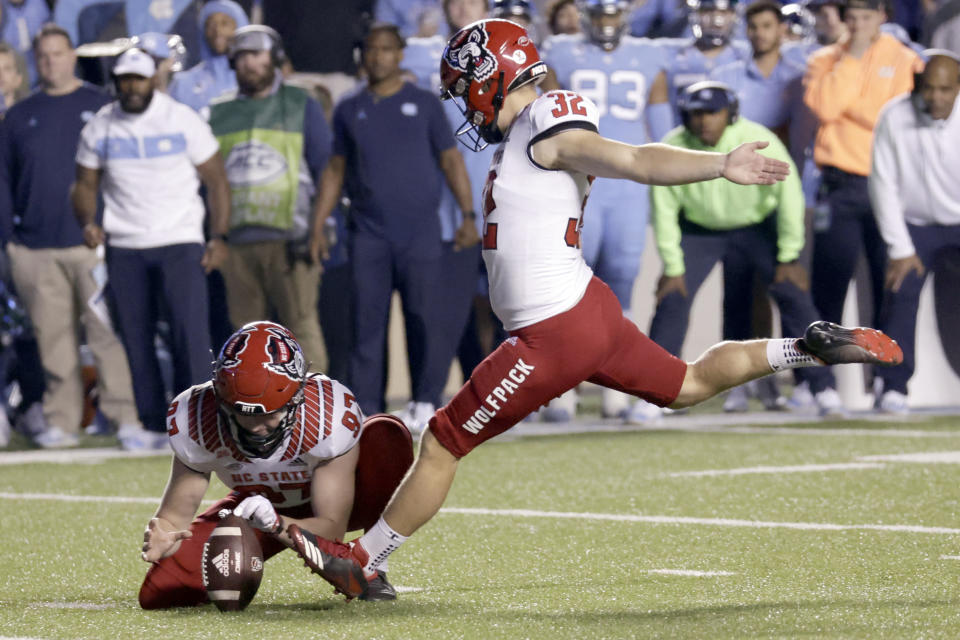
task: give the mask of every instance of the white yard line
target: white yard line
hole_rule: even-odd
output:
[[[936,452],[924,452],[882,455],[859,456],[856,460],[869,461],[888,462],[911,463],[934,464],[960,464],[960,451],[938,451]]]
[[[784,413],[758,413],[745,416],[741,414],[710,414],[671,417],[655,425],[626,425],[613,421],[594,422],[578,420],[567,424],[521,423],[493,442],[509,442],[514,437],[585,433],[611,433],[657,431],[668,431],[721,434],[830,436],[905,438],[960,438],[960,431],[948,431],[900,429],[855,429],[787,426],[771,426],[778,424],[802,422],[805,418]],[[170,456],[170,450],[127,452],[117,448],[102,447],[59,450],[0,451],[0,466],[35,463],[88,463],[93,464],[112,459]]]
[[[645,573],[654,574],[691,577],[705,577],[728,576],[737,575],[733,572],[723,571],[703,571],[693,570],[671,569],[653,569],[651,570],[646,570]]]
[[[581,512],[554,512],[518,509],[499,510],[474,508],[443,508],[440,513],[471,515],[485,515],[561,519],[571,519],[659,524],[683,524],[728,527],[763,528],[778,528],[800,530],[831,531],[865,530],[918,533],[942,535],[960,535],[960,529],[953,528],[910,525],[809,523],[801,522],[778,522],[715,518],[706,518],[671,516],[612,514]]]
[[[663,477],[694,477],[727,476],[758,474],[777,474],[876,469],[887,467],[886,463],[952,464],[960,464],[960,451],[939,451],[937,452],[926,452],[857,456],[856,462],[777,466],[760,466],[741,468],[670,472]]]
[[[674,472],[665,475],[667,477],[692,477],[761,474],[778,474],[819,472],[843,470],[856,470],[885,468],[885,464],[877,462],[855,462],[851,463],[816,464],[787,466],[762,466],[742,468],[711,470]]]
[[[720,518],[596,513],[586,512],[559,512],[519,509],[460,508],[450,507],[439,510],[442,514],[476,515],[553,519],[568,519],[657,524],[671,524],[755,528],[772,528],[819,531],[871,530],[875,531],[917,533],[940,535],[960,535],[960,528],[934,527],[916,525],[880,524],[850,524],[760,521]],[[23,500],[54,500],[74,502],[156,504],[157,498],[75,495],[64,494],[0,492],[0,499]]]
[[[159,496],[150,498],[144,497],[110,496],[80,495],[45,493],[28,493],[0,492],[0,499],[21,500],[44,500],[70,502],[113,503],[141,504],[158,505],[160,500]],[[212,504],[214,500],[203,500],[202,504]]]
[[[945,560],[960,560],[960,556],[956,555],[941,555],[938,559]]]
[[[78,449],[50,450],[39,450],[0,452],[0,465],[9,465],[39,463],[56,463],[61,464],[82,463],[95,464],[108,459],[125,458],[137,458],[162,456],[171,457],[171,450],[165,450],[134,452],[129,452],[116,448],[80,448]]]

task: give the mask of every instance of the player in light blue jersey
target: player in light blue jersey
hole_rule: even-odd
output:
[[[737,24],[736,0],[689,0],[688,4],[692,9],[690,16],[693,38],[664,40],[660,45],[667,48],[670,62],[667,72],[667,78],[670,104],[674,107],[673,119],[679,123],[680,117],[677,107],[677,97],[682,90],[693,83],[706,80],[714,69],[736,61],[750,58],[750,49],[747,43],[732,38]]]
[[[773,0],[760,0],[751,4],[746,12],[747,34],[751,46],[752,54],[750,58],[736,61],[713,70],[710,74],[710,79],[724,83],[736,92],[740,101],[743,116],[768,128],[778,135],[790,149],[792,158],[798,165],[802,163],[802,147],[798,150],[791,148],[789,134],[791,125],[794,121],[801,122],[805,112],[809,114],[803,103],[802,79],[805,72],[805,66],[785,58],[781,53],[781,46],[787,34],[786,16],[781,12],[781,5]]]
[[[550,71],[541,86],[544,91],[560,88],[572,90],[593,101],[599,109],[599,129],[602,135],[638,145],[658,140],[672,128],[673,122],[667,97],[665,68],[668,63],[664,49],[651,40],[626,35],[628,2],[621,0],[587,0],[581,3],[583,33],[553,36],[544,43],[541,51]],[[626,316],[630,315],[633,284],[638,274],[648,218],[649,194],[647,185],[619,180],[599,179],[594,182],[585,210],[581,244],[584,258],[594,271],[616,293]],[[544,419],[562,421],[572,417],[576,399],[571,395],[551,405],[543,414]],[[608,416],[622,415],[628,407],[627,397],[612,390],[604,390],[603,413]]]
[[[434,403],[411,402],[401,417],[412,431],[419,433],[433,414],[437,403],[442,404],[441,396],[451,361],[456,352],[469,316],[480,276],[481,261],[478,240],[483,222],[473,212],[482,211],[481,196],[494,150],[492,146],[483,152],[462,154],[470,182],[474,208],[468,212],[461,211],[452,192],[444,185],[438,212],[444,249],[441,281],[442,293],[435,311],[444,334],[436,339],[437,347],[431,355],[431,380],[443,381],[432,392]],[[438,35],[432,37],[407,39],[402,67],[416,85],[438,95],[440,84],[439,70],[442,53],[447,44],[446,36]],[[452,33],[473,22],[487,17],[487,0],[443,0],[444,16]],[[443,101],[442,105],[453,128],[459,127],[463,120],[462,114],[451,101]]]

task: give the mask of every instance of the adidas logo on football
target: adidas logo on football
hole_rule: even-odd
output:
[[[214,557],[211,561],[217,570],[225,577],[229,576],[230,571],[229,550],[224,550],[222,554]]]

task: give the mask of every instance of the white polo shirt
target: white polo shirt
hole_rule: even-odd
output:
[[[960,225],[960,180],[957,175],[960,164],[960,97],[956,100],[950,116],[943,120],[935,120],[917,108],[913,96],[906,94],[887,103],[880,115],[875,129],[872,153],[872,168],[868,180],[870,198],[881,234],[887,246],[890,259],[901,259],[916,254],[907,225]]]
[[[76,156],[76,163],[90,169],[102,169],[102,190],[104,201],[103,227],[111,246],[139,249],[178,244],[203,242],[204,206],[198,192],[200,183],[196,167],[219,152],[219,145],[208,124],[192,109],[159,92],[155,92],[148,108],[141,114],[131,114],[121,110],[118,100],[106,105],[83,128]]]

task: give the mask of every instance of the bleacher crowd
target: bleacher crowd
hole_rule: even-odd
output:
[[[744,339],[774,334],[768,298],[775,300],[785,335],[794,335],[816,317],[840,323],[850,283],[865,255],[867,306],[860,318],[896,338],[904,348],[905,364],[877,373],[871,382],[877,411],[900,415],[910,411],[907,385],[917,366],[915,326],[921,288],[940,259],[960,248],[960,105],[960,0],[802,0],[798,2],[717,0],[335,0],[296,3],[266,0],[0,0],[0,448],[16,429],[45,449],[77,446],[81,433],[115,433],[126,450],[163,448],[170,395],[209,379],[212,357],[234,327],[273,317],[293,330],[314,368],[348,384],[365,414],[386,410],[389,313],[394,291],[402,301],[411,389],[403,420],[420,430],[440,404],[453,361],[468,375],[505,335],[489,307],[481,250],[496,245],[482,221],[492,198],[484,191],[494,146],[468,151],[455,142],[463,117],[454,100],[439,101],[439,62],[449,33],[488,16],[524,25],[550,69],[541,90],[571,90],[598,105],[601,134],[633,145],[661,141],[698,150],[728,151],[744,140],[768,140],[768,154],[793,163],[793,176],[780,185],[746,187],[720,181],[673,188],[597,179],[573,236],[594,272],[612,288],[628,318],[649,226],[663,263],[650,337],[679,356],[696,292],[716,263],[723,267],[723,338]],[[774,378],[730,391],[724,409],[742,412],[753,395],[768,409],[841,417],[847,412],[828,369],[798,369],[791,397],[783,398]],[[660,420],[664,409],[604,389],[602,415],[637,424]],[[544,421],[570,421],[578,409],[574,388],[539,412]]]

